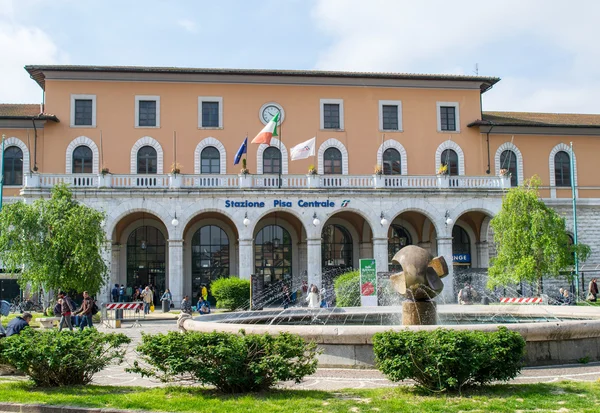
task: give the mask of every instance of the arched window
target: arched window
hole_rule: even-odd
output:
[[[471,263],[471,250],[470,239],[466,231],[458,225],[454,225],[452,232],[452,238],[453,236],[452,245],[453,261],[454,265],[462,265],[470,267]]]
[[[255,269],[256,273],[264,276],[265,285],[279,281],[284,281],[289,284],[292,279],[292,243],[290,235],[288,231],[278,225],[267,225],[258,232],[255,238]]]
[[[412,241],[411,237],[409,233],[403,226],[397,225],[392,224],[389,229],[388,234],[388,255],[389,271],[401,271],[401,265],[392,263],[392,259],[396,253],[406,246],[412,245]]]
[[[15,146],[11,146],[4,150],[4,163],[3,167],[4,177],[4,185],[23,185],[23,152],[19,147]]]
[[[348,230],[341,225],[331,224],[323,228],[321,241],[322,245],[322,267],[327,270],[337,268],[351,268],[353,265],[353,240]]]
[[[211,146],[207,146],[202,150],[201,155],[201,174],[220,174],[220,152],[215,147]]]
[[[150,146],[144,146],[138,150],[137,157],[137,174],[157,174],[157,154],[156,149]]]
[[[76,148],[73,152],[72,169],[72,173],[92,173],[93,155],[92,150],[88,146],[82,145]]]
[[[325,150],[323,157],[324,161],[324,174],[342,174],[342,155],[339,149],[334,147],[330,147]]]
[[[555,185],[558,187],[567,187],[571,186],[571,178],[570,157],[568,153],[564,151],[560,151],[556,153],[554,161],[555,173]]]
[[[230,248],[229,239],[224,230],[217,226],[213,225],[208,225],[202,227],[195,232],[192,238],[192,290],[194,295],[200,292],[203,284],[207,286],[214,280],[230,276]]]
[[[501,153],[500,160],[500,169],[507,169],[511,175],[511,186],[518,186],[517,160],[516,154],[511,150],[506,150]]]
[[[384,175],[401,175],[401,157],[399,152],[396,149],[390,148],[383,153],[383,171]]]
[[[446,149],[442,152],[440,160],[442,165],[448,165],[448,174],[454,176],[459,175],[458,159],[458,155],[454,150],[450,149]]]
[[[150,284],[156,287],[156,294],[161,294],[165,291],[166,285],[166,244],[165,239],[161,231],[154,227],[150,226],[141,226],[134,230],[129,236],[127,242],[127,286],[144,286]],[[157,300],[160,296],[154,298]]]
[[[263,155],[263,174],[279,174],[281,171],[281,154],[280,150],[276,147],[269,147],[264,150]]]

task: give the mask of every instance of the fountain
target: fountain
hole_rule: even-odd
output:
[[[313,309],[301,307],[291,307],[287,309],[266,309],[262,311],[245,311],[206,315],[195,318],[183,313],[177,323],[181,330],[210,332],[217,331],[237,333],[242,329],[249,334],[288,332],[298,334],[318,344],[322,351],[318,361],[321,367],[340,367],[371,368],[374,364],[372,337],[378,332],[407,329],[415,331],[439,328],[436,324],[440,324],[445,328],[493,332],[501,325],[518,332],[525,338],[527,344],[526,365],[533,366],[576,362],[580,360],[600,361],[600,310],[594,307],[533,305],[470,305],[444,304],[437,306],[434,298],[439,301],[444,285],[441,279],[449,273],[444,257],[433,258],[429,252],[419,247],[407,246],[394,255],[394,261],[402,266],[403,271],[388,277],[394,295],[405,298],[401,306],[359,307]]]
[[[417,246],[406,246],[396,253],[393,258],[393,262],[401,265],[403,271],[389,277],[394,290],[407,299],[402,304],[402,325],[437,325],[437,316],[436,303],[432,300],[442,292],[444,286],[441,279],[448,274],[448,268],[444,257],[434,257],[426,250]]]

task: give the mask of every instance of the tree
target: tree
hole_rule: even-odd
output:
[[[19,202],[5,206],[0,213],[0,260],[3,264],[6,272],[17,274],[20,286],[25,287],[28,283],[35,289],[73,291],[87,291],[92,295],[98,293],[106,281],[108,270],[101,254],[106,247],[106,239],[102,224],[104,213],[84,205],[74,200],[71,192],[66,185],[57,185],[52,190],[50,199],[39,199],[30,204]]]
[[[488,286],[492,288],[525,281],[537,283],[538,293],[541,293],[542,276],[556,276],[573,264],[573,254],[576,254],[581,262],[586,261],[591,249],[585,244],[572,245],[565,227],[565,221],[556,211],[549,207],[539,198],[538,189],[541,181],[535,176],[519,187],[511,188],[503,199],[501,211],[489,223],[494,231],[494,240],[497,245],[497,256],[491,260],[491,265],[488,271]]]

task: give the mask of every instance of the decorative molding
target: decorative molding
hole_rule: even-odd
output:
[[[199,142],[195,150],[194,159],[194,174],[201,174],[201,154],[203,149],[209,146],[215,147],[219,151],[220,155],[220,174],[226,174],[226,164],[227,160],[226,155],[226,150],[224,146],[220,141],[213,137],[208,137]]]
[[[92,169],[92,173],[97,174],[99,173],[99,151],[97,146],[93,140],[85,136],[80,136],[75,139],[71,141],[66,150],[66,164],[65,170],[66,174],[73,174],[72,165],[73,153],[76,148],[80,146],[85,146],[89,147],[92,151],[93,157]]]
[[[550,153],[549,158],[549,170],[550,186],[551,198],[556,198],[556,190],[555,167],[555,156],[558,152],[563,151],[567,153],[570,158],[571,154],[571,150],[570,146],[564,143],[560,143],[553,148]],[[575,152],[573,151],[572,155],[573,157],[573,168],[574,170],[570,172],[573,173],[575,189],[578,185],[577,170],[577,164]],[[578,196],[578,191],[576,188],[576,196]]]
[[[516,156],[517,164],[517,180],[519,185],[523,182],[524,178],[523,158],[521,152],[516,145],[511,142],[506,142],[500,146],[496,152],[495,157],[495,175],[498,176],[500,172],[501,167],[500,163],[501,159],[501,154],[505,151],[509,150],[513,152]]]
[[[436,151],[435,158],[435,171],[438,171],[441,165],[441,156],[444,150],[448,149],[452,149],[457,153],[458,159],[458,163],[459,175],[465,175],[464,154],[460,146],[455,142],[451,140],[446,140],[439,145]]]
[[[157,174],[163,174],[163,150],[159,142],[153,138],[149,136],[144,136],[137,141],[133,146],[131,151],[130,164],[130,174],[137,174],[137,154],[140,149],[145,146],[151,146],[156,150],[157,154]]]
[[[29,173],[31,168],[30,167],[30,157],[28,148],[26,144],[22,141],[16,137],[10,137],[4,141],[5,150],[12,146],[16,146],[16,147],[20,148],[23,154],[23,180],[22,185],[16,185],[21,187],[25,182],[25,174]],[[4,159],[0,159],[0,168],[4,169],[3,160]]]
[[[257,161],[256,168],[257,174],[263,174],[263,153],[269,146],[274,147],[280,149],[282,162],[281,169],[282,167],[282,175],[288,175],[288,154],[286,146],[281,141],[276,138],[271,138],[271,145],[261,144],[257,151]]]
[[[348,157],[348,152],[344,144],[338,140],[334,138],[330,138],[321,144],[318,151],[318,173],[323,176],[324,172],[324,160],[323,158],[325,150],[331,147],[335,147],[339,149],[342,155],[342,174],[347,176],[348,172],[348,166],[349,162]]]
[[[383,166],[383,153],[388,149],[394,149],[398,151],[400,155],[401,159],[401,175],[408,175],[407,160],[407,153],[405,149],[401,143],[395,140],[391,139],[383,142],[380,146],[377,153],[377,164]]]

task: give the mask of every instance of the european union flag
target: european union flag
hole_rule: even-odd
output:
[[[240,161],[241,158],[243,154],[247,153],[247,140],[248,138],[246,137],[237,152],[234,159],[234,165],[237,165]]]

